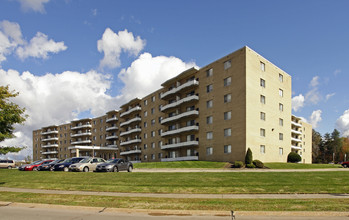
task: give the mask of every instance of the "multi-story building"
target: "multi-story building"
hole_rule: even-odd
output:
[[[119,111],[113,110],[100,117],[75,121],[68,124],[49,126],[33,132],[33,159],[48,158],[62,158],[80,155],[94,155],[106,158],[115,157],[121,157],[136,162],[194,160],[221,161],[243,161],[248,147],[252,150],[254,159],[258,159],[264,162],[286,162],[288,153],[293,151],[301,155],[303,163],[311,163],[311,141],[312,129],[310,125],[291,113],[291,76],[248,47],[244,47],[200,69],[191,68],[168,80],[162,84],[162,88],[141,99],[136,98],[121,106]]]

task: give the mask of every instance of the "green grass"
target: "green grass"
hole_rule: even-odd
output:
[[[338,168],[342,168],[342,166],[337,164],[311,164],[293,163],[265,163],[265,166],[271,169],[319,169]]]
[[[159,162],[139,163],[135,163],[134,166],[136,168],[193,168],[218,169],[222,169],[226,167],[226,166],[230,167],[230,164],[226,162],[219,162],[201,161],[179,161],[175,162]]]
[[[136,197],[132,198],[124,197],[97,196],[81,195],[68,195],[46,194],[21,193],[7,192],[0,192],[0,201],[28,203],[36,203],[53,204],[79,206],[118,208],[145,209],[183,210],[204,210],[227,211],[233,210],[238,211],[349,211],[349,206],[348,199],[185,199],[163,198],[152,198]]]
[[[349,173],[345,171],[305,172],[244,172],[228,172],[208,173],[204,172],[194,173],[129,173],[125,172],[115,173],[88,173],[44,172],[23,172],[16,170],[0,170],[0,186],[7,187],[25,188],[46,189],[69,190],[119,192],[154,193],[211,193],[215,194],[228,193],[324,193],[349,193]]]

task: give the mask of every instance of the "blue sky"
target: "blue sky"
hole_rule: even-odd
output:
[[[160,87],[160,82],[192,66],[204,66],[246,45],[254,50],[291,75],[294,101],[294,114],[302,117],[314,125],[315,129],[323,134],[337,128],[342,134],[349,135],[349,90],[347,85],[349,81],[349,12],[349,0],[324,1],[318,0],[274,1],[203,1],[193,0],[165,1],[155,0],[151,1],[77,0],[40,0],[36,1],[22,0],[3,0],[0,4],[0,84],[9,84],[21,94],[17,99],[18,103],[27,108],[30,118],[25,126],[18,127],[18,138],[8,143],[31,145],[31,130],[50,124],[61,123],[77,117],[92,115],[97,116],[117,107],[130,97],[146,95],[151,91]],[[69,97],[75,93],[86,94],[78,97]],[[144,82],[137,82],[134,78],[141,78]],[[111,44],[114,50],[108,49]]]

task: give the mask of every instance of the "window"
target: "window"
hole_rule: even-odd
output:
[[[213,132],[207,132],[207,140],[209,140],[213,139]]]
[[[158,158],[161,159],[162,157],[162,153],[158,153]]]
[[[224,120],[230,120],[231,118],[231,111],[227,112],[224,112]]]
[[[155,119],[152,119],[151,122],[152,125],[156,124],[155,123]]]
[[[155,131],[151,131],[151,137],[155,137]]]
[[[283,82],[283,75],[281,74],[279,74],[279,81],[282,82]]]
[[[264,121],[266,120],[266,114],[264,112],[260,112],[260,119]]]
[[[144,150],[148,149],[147,148],[147,144],[144,144]]]
[[[260,145],[260,152],[261,154],[265,154],[265,145]]]
[[[151,99],[152,102],[155,102],[155,96],[152,96]]]
[[[151,148],[155,149],[153,148],[155,148],[155,143],[153,141],[151,144]]]
[[[147,111],[144,111],[144,117],[147,117]]]
[[[211,77],[213,74],[213,69],[211,69],[213,68],[209,69],[206,71],[206,75],[207,77]]]
[[[283,97],[283,90],[281,89],[279,89],[279,96],[282,97]]]
[[[229,61],[225,61],[224,64],[224,70],[225,70],[231,67],[231,60],[227,60]]]
[[[279,110],[282,111],[283,111],[283,104],[279,103]]]
[[[159,141],[158,143],[158,147],[161,148],[162,146],[162,141]]]
[[[159,105],[159,111],[161,111],[162,105]]]
[[[207,93],[210,93],[213,89],[213,85],[211,84],[209,85],[207,85],[206,88]]]
[[[210,100],[206,102],[207,109],[208,108],[212,108],[213,106],[213,100]]]
[[[154,114],[155,110],[153,107],[151,110],[151,114]]]
[[[102,140],[103,139],[103,135],[100,135],[100,139]]]
[[[282,126],[283,126],[283,119],[279,118],[279,125]]]
[[[224,153],[226,154],[231,153],[231,145],[224,145]]]
[[[263,105],[264,104],[266,103],[266,99],[264,95],[260,95],[260,101]]]
[[[206,154],[208,155],[212,155],[213,153],[213,148],[211,147],[207,147],[206,150]]]
[[[144,122],[144,126],[146,129],[147,125],[147,122]]]
[[[161,135],[162,131],[162,129],[159,129],[158,131],[158,135]]]
[[[261,128],[260,131],[260,136],[265,137],[265,129]]]
[[[147,160],[147,155],[144,155],[144,160]]]
[[[144,100],[144,104],[146,107],[147,103],[147,100]]]
[[[264,88],[265,88],[265,80],[261,78],[260,81],[260,86]]]
[[[279,148],[279,155],[283,155],[283,148]]]
[[[228,86],[231,85],[231,77],[227,77],[229,78],[225,78],[224,81],[224,86]]]
[[[231,101],[231,94],[228,94],[224,95],[224,103],[232,102]]]
[[[161,122],[163,118],[164,117],[160,117],[159,116],[158,121],[160,124]]]
[[[283,140],[283,133],[279,133],[279,140]]]
[[[212,116],[208,116],[206,119],[206,123],[208,124],[212,124],[213,120],[213,117]]]
[[[147,133],[144,133],[144,139],[147,139]]]
[[[261,62],[260,61],[260,66],[262,71],[264,72],[265,70],[265,63]]]
[[[228,129],[224,129],[224,136],[226,137],[231,136],[231,128],[226,128]]]

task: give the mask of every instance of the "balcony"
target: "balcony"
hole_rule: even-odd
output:
[[[90,140],[82,140],[80,141],[76,141],[71,143],[72,145],[83,144],[89,144],[93,142]]]
[[[137,117],[133,118],[120,124],[121,127],[128,125],[134,122],[140,122],[141,120],[141,118],[140,117]]]
[[[168,122],[172,122],[186,117],[193,116],[197,116],[199,115],[199,111],[195,110],[193,110],[191,111],[186,112],[170,117],[166,118],[161,121],[161,124],[164,124]]]
[[[114,127],[110,127],[106,128],[106,131],[117,130],[119,128],[116,126],[112,126]]]
[[[291,137],[291,141],[298,142],[298,143],[302,142],[302,140],[297,138]]]
[[[141,150],[137,149],[133,150],[132,150],[120,152],[121,157],[122,155],[137,154],[141,154]]]
[[[49,151],[45,152],[42,152],[43,155],[52,154],[58,154],[58,151]]]
[[[199,126],[195,125],[191,126],[190,126],[179,128],[180,129],[171,130],[164,132],[161,134],[162,137],[170,135],[178,134],[184,132],[192,131],[196,131],[199,130]]]
[[[118,145],[114,144],[111,144],[104,147],[110,148],[113,148],[118,149]]]
[[[51,144],[47,145],[43,145],[42,148],[49,148],[58,147],[58,144]]]
[[[298,150],[302,150],[302,148],[298,146],[291,145],[291,149]]]
[[[87,132],[83,133],[79,133],[71,135],[71,137],[87,136],[91,136],[93,134],[90,132]]]
[[[133,108],[132,108],[127,111],[122,113],[121,115],[120,113],[120,117],[123,117],[131,113],[136,111],[140,111],[141,109],[141,107],[137,106]]]
[[[173,108],[179,106],[184,103],[193,101],[197,101],[199,100],[199,96],[195,95],[191,95],[193,96],[189,96],[172,103],[166,105],[162,107],[161,106],[161,111],[165,111],[165,110]]]
[[[106,122],[111,122],[116,121],[119,119],[117,117],[114,117],[106,119]]]
[[[181,161],[196,161],[198,160],[198,156],[184,156],[184,157],[168,158],[161,158],[161,162],[166,162]]]
[[[199,142],[197,141],[186,141],[188,142],[183,142],[174,144],[170,144],[164,145],[160,148],[163,150],[177,148],[183,147],[198,146],[199,144]]]
[[[193,86],[197,86],[199,85],[199,81],[195,80],[190,80],[192,81],[189,81],[181,85],[176,88],[174,88],[166,92],[161,94],[160,97],[162,99],[163,99],[169,96],[179,92],[184,89],[187,88],[189,88]]]
[[[51,137],[53,138],[49,137],[51,138],[42,139],[42,141],[54,141],[54,140],[58,141],[58,137]]]
[[[138,138],[132,140],[121,142],[120,145],[123,146],[136,143],[140,143],[141,141],[141,139],[136,139]]]
[[[128,131],[122,132],[121,131],[120,136],[123,136],[138,132],[141,132],[141,128],[135,128]]]
[[[118,139],[118,136],[117,135],[113,135],[111,136],[107,136],[106,139],[109,140],[114,139]]]
[[[302,127],[302,125],[296,122],[292,121],[291,120],[291,124],[295,126],[296,127]]]
[[[82,125],[78,125],[74,127],[71,128],[71,130],[79,129],[86,128],[92,128],[92,125],[90,124],[86,124]]]
[[[294,134],[301,135],[303,133],[300,131],[296,131],[298,130],[291,129],[291,132]]]
[[[58,134],[58,131],[54,130],[52,131],[48,131],[40,133],[43,135],[54,134]]]

